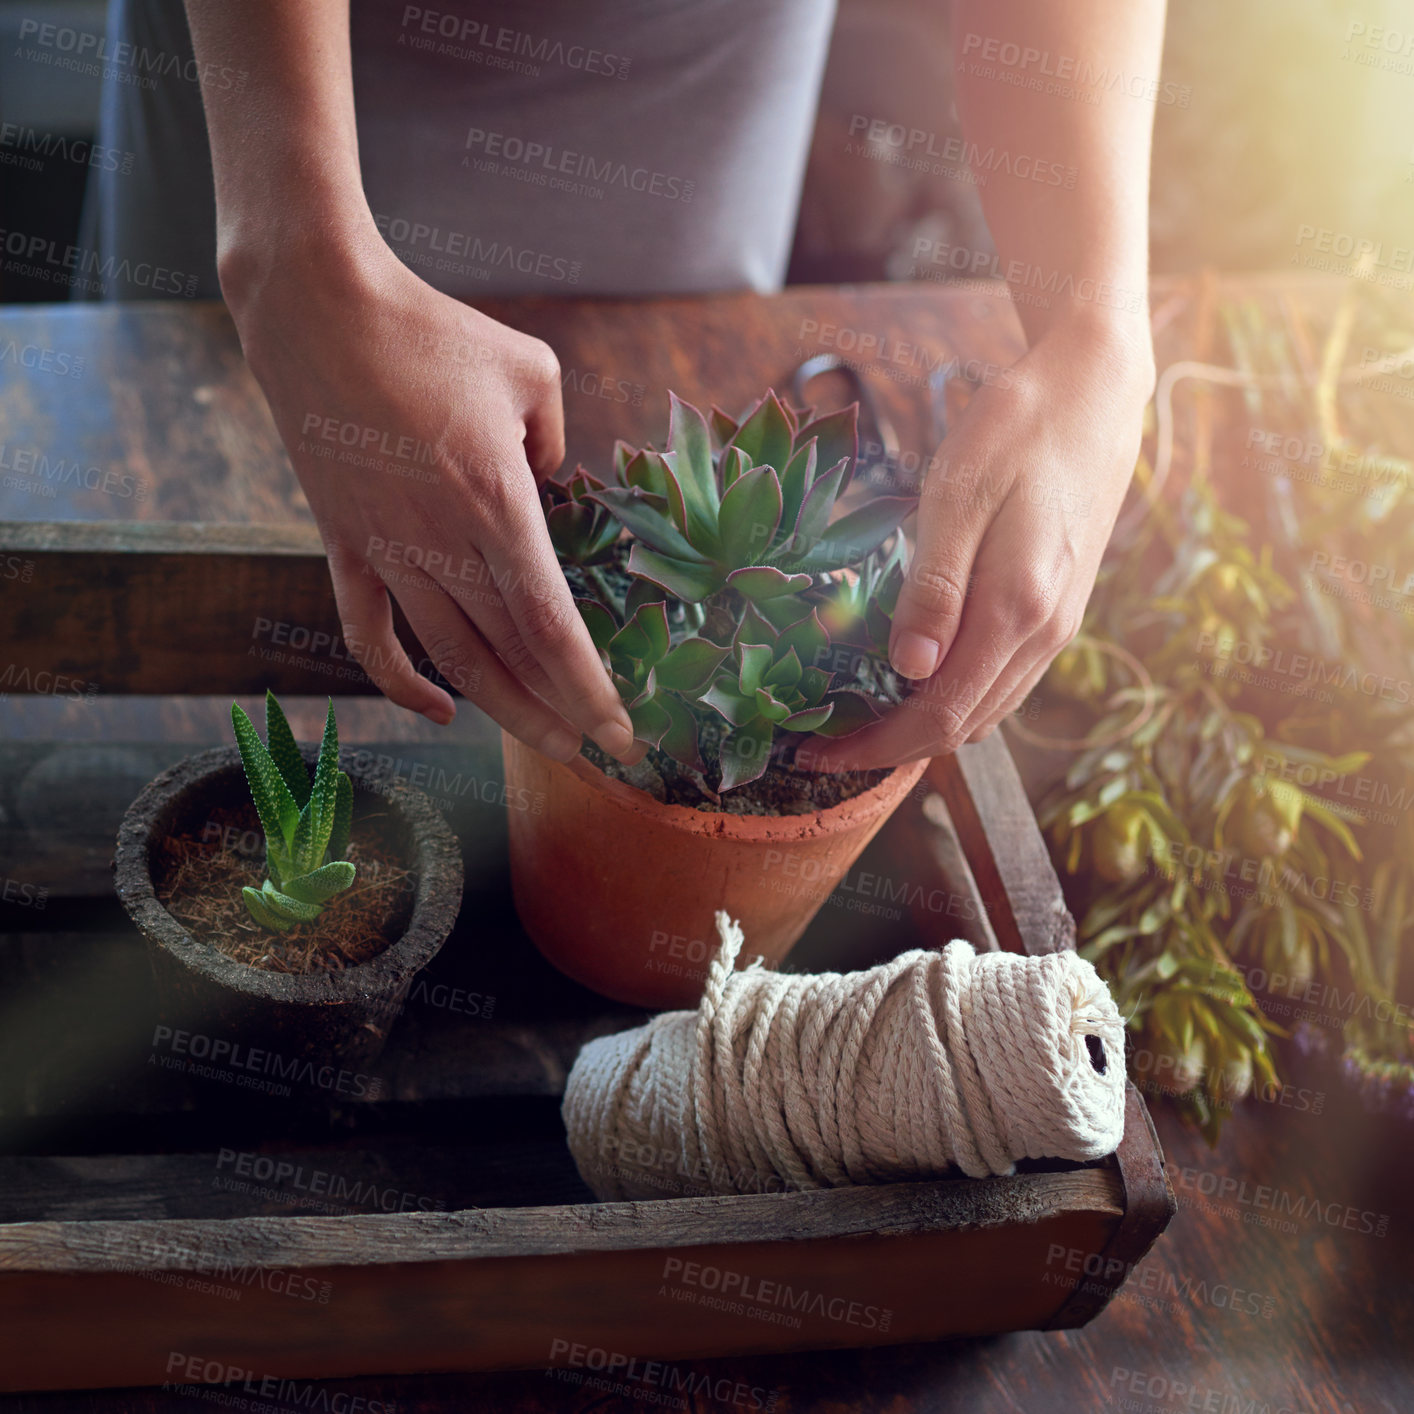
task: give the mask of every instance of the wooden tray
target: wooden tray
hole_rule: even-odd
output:
[[[249,1091],[230,1067],[201,1075],[171,1068],[172,1041],[158,1038],[143,944],[112,898],[107,870],[119,816],[140,785],[189,746],[0,744],[0,855],[12,880],[42,881],[49,895],[0,902],[0,986],[8,1020],[0,1030],[0,1390],[229,1381],[234,1370],[281,1378],[557,1366],[623,1371],[625,1362],[894,1343],[1083,1324],[1099,1312],[1170,1220],[1175,1205],[1149,1115],[1131,1086],[1123,1144],[1113,1158],[1090,1165],[1028,1163],[1016,1176],[827,1191],[595,1204],[565,1148],[557,1101],[579,1045],[642,1019],[560,978],[520,934],[508,896],[498,756],[489,750],[400,744],[367,747],[439,799],[464,845],[468,885],[457,931],[419,982],[380,1062],[368,1076],[322,1078],[280,1097]],[[0,595],[0,638],[29,675],[58,671],[124,692],[173,692],[191,603],[173,587],[221,584],[222,610],[186,660],[187,690],[247,691],[276,679],[247,654],[252,620],[300,594],[304,625],[332,612],[298,536],[272,550],[218,527],[0,526],[0,551],[34,560],[46,594]],[[1074,927],[1005,744],[998,735],[935,765],[823,910],[790,960],[795,969],[848,968],[952,937],[1033,953],[1074,946]],[[359,690],[356,682],[281,668],[280,691]]]

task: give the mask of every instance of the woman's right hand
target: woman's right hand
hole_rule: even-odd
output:
[[[250,367],[260,384],[322,534],[345,639],[351,654],[389,699],[444,725],[455,715],[450,695],[416,670],[394,633],[390,596],[396,599],[430,659],[446,680],[514,736],[555,759],[568,760],[580,750],[583,732],[611,755],[631,761],[641,755],[629,719],[578,614],[546,530],[536,484],[564,459],[564,431],[558,359],[544,342],[514,331],[432,288],[398,260],[369,223],[366,236],[333,242],[305,235],[276,248],[222,250],[220,278]]]

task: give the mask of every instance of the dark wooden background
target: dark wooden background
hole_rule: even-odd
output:
[[[1315,1064],[1292,1069],[1283,1099],[1246,1104],[1213,1150],[1181,1125],[1162,1098],[1150,1098],[1181,1208],[1169,1231],[1105,1313],[1084,1331],[939,1345],[717,1361],[690,1368],[712,1376],[712,1390],[688,1401],[693,1410],[733,1409],[902,1411],[1202,1410],[1347,1414],[1414,1409],[1414,1308],[1409,1277],[1414,1210],[1405,1169],[1414,1157],[1411,1129],[1363,1115],[1332,1072]],[[310,518],[224,311],[204,305],[120,308],[32,307],[0,311],[0,345],[50,350],[49,368],[0,363],[0,520],[194,520],[290,525]],[[948,356],[1002,366],[1021,349],[1019,331],[1005,299],[935,287],[798,289],[781,296],[643,302],[519,301],[484,308],[551,341],[562,361],[570,456],[601,466],[615,437],[661,437],[666,427],[666,389],[736,409],[771,382],[783,388],[802,359],[837,351],[859,363],[897,428],[905,458],[927,459],[935,440],[926,372]],[[92,743],[100,761],[107,744],[164,741],[215,742],[225,737],[229,699],[100,697],[89,703],[13,696],[0,703],[0,738]],[[407,1410],[600,1410],[654,1406],[536,1372],[472,1377],[451,1375],[323,1381],[287,1407],[354,1408],[357,1396]],[[487,726],[466,706],[447,733],[369,697],[340,705],[345,741],[489,741]],[[0,1408],[17,1411],[213,1409],[210,1399],[146,1390],[8,1397]],[[1154,292],[1160,365],[1195,353],[1200,307],[1212,293],[1196,283],[1169,283]],[[1292,298],[1328,311],[1336,285],[1271,277],[1233,287],[1266,302]],[[36,491],[21,452],[82,467],[84,482],[57,472],[52,497]],[[1263,1225],[1273,1199],[1276,1189],[1302,1213],[1289,1230]],[[313,696],[290,704],[297,732],[313,730],[321,707]],[[1022,755],[1033,785],[1055,769],[1055,759]],[[192,633],[199,638],[203,606],[191,604]],[[0,581],[0,594],[25,593],[24,585]],[[1181,440],[1190,405],[1179,395]]]

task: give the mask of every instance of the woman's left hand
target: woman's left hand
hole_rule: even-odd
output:
[[[952,752],[965,741],[982,739],[1023,702],[1056,654],[1076,633],[1140,450],[1143,412],[1154,385],[1153,355],[1146,329],[1093,320],[1052,326],[1015,366],[976,393],[927,472],[918,511],[917,542],[893,620],[889,655],[897,672],[914,681],[912,695],[878,722],[844,739],[813,738],[799,760],[804,767],[832,771],[890,766]]]

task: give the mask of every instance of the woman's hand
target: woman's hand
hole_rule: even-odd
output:
[[[1140,444],[1143,409],[1153,389],[1153,354],[1147,338],[1089,321],[1054,326],[1005,376],[978,390],[930,467],[922,489],[915,549],[893,621],[889,655],[897,672],[914,681],[912,696],[879,722],[823,748],[801,764],[832,770],[880,767],[950,753],[965,741],[981,739],[1022,702],[1056,654],[1077,632],[1104,551],[1132,474]]]
[[[250,366],[263,390],[323,537],[344,634],[350,652],[389,699],[444,725],[455,715],[450,695],[417,672],[394,633],[390,596],[398,601],[428,657],[449,683],[515,736],[552,757],[567,761],[581,749],[581,731],[618,758],[640,756],[628,717],[572,601],[546,530],[536,484],[564,459],[564,432],[558,362],[547,344],[499,324],[433,289],[399,262],[369,225],[356,241],[302,238],[279,245],[240,246],[222,252],[221,279]]]

